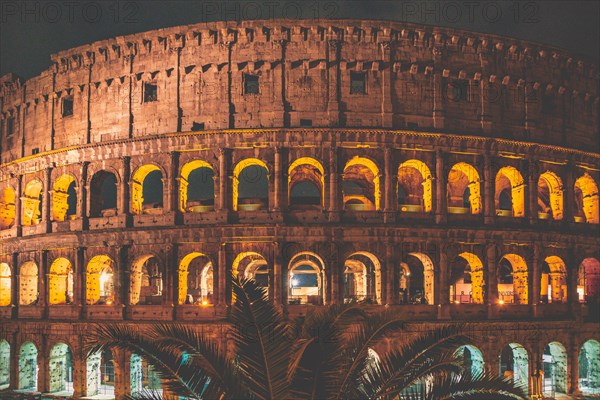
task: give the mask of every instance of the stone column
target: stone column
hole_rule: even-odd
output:
[[[329,289],[329,291],[326,301],[327,304],[334,304],[339,303],[340,291],[340,286],[339,275],[340,263],[344,264],[339,258],[339,243],[331,243],[330,251],[332,256],[329,265],[329,270],[326,269],[326,278],[328,278],[327,286]],[[341,268],[343,268],[342,264]],[[342,294],[343,297],[343,291]]]
[[[493,174],[491,158],[490,154],[484,154],[484,188],[483,192],[484,206],[484,224],[493,224],[495,219],[494,216],[495,216],[494,195],[494,189],[493,184],[495,181]]]
[[[391,150],[388,146],[384,150],[384,203],[383,207],[384,215],[384,222],[392,221],[393,212],[392,208],[393,200],[392,175],[392,157]]]
[[[329,149],[329,201],[330,221],[337,221],[338,217],[339,217],[338,213],[340,208],[338,190],[338,169],[337,150],[334,146]]]
[[[444,224],[447,220],[447,208],[446,179],[444,167],[444,155],[441,149],[436,149],[436,202],[435,206],[436,212],[436,224]]]
[[[89,162],[82,162],[80,165],[80,180],[77,184],[75,190],[76,188],[77,197],[76,218],[80,219],[87,216],[87,211],[89,208],[89,199],[88,201],[89,193],[89,187],[85,184],[87,180],[87,171]]]
[[[570,358],[567,363],[569,380],[568,383],[568,393],[576,395],[582,394],[579,387],[579,355],[580,349],[579,344],[574,335],[571,335],[570,339],[570,343],[567,348],[567,351]]]
[[[115,261],[118,263],[118,270],[114,272],[113,279],[115,280],[114,284],[115,296],[115,304],[129,305],[130,301],[129,293],[130,283],[130,267],[128,264],[128,254],[129,250],[128,246],[117,246],[115,252],[117,257]]]
[[[19,254],[15,252],[12,255],[12,274],[15,278],[12,280],[11,291],[11,302],[14,306],[12,310],[12,317],[13,319],[17,318],[18,314],[18,310],[20,301],[19,291],[20,283],[20,275]]]
[[[541,280],[541,273],[540,244],[537,242],[533,242],[532,257],[531,265],[528,265],[528,291],[529,289],[528,297],[529,303],[532,307],[532,316],[536,317],[538,310],[537,312],[537,307],[540,302]]]
[[[219,184],[218,197],[219,195],[218,204],[218,211],[227,211],[229,207],[229,203],[228,199],[227,190],[229,180],[228,159],[228,151],[224,148],[219,148],[219,155],[218,159],[219,163]]]
[[[537,182],[538,176],[537,165],[533,157],[530,157],[528,161],[528,184],[529,188],[528,193],[528,202],[529,208],[528,212],[530,224],[536,224],[538,217],[537,209],[538,211],[537,202],[538,193]]]
[[[392,96],[392,91],[394,75],[393,68],[393,49],[391,41],[379,42],[383,63],[387,64],[388,68],[384,68],[381,64],[379,68],[382,80],[381,87],[382,98],[381,103],[381,127],[392,127],[393,121],[393,106],[394,104]]]
[[[339,103],[340,95],[339,91],[341,86],[340,77],[340,63],[341,41],[336,39],[327,40],[327,59],[328,63],[327,76],[327,90],[328,96],[327,105],[327,109],[329,124],[333,126],[340,126],[340,110]]]
[[[86,269],[85,260],[84,256],[85,248],[81,247],[77,247],[77,252],[75,265],[74,280],[74,297],[73,301],[75,305],[81,306],[85,306],[86,302]]]
[[[448,249],[448,245],[441,244],[439,247],[439,283],[437,292],[439,293],[438,314],[438,319],[447,319],[450,317],[449,300],[448,274],[447,255],[446,253]]]
[[[565,180],[563,187],[563,204],[564,208],[563,213],[563,224],[569,224],[574,222],[575,208],[575,197],[574,188],[575,180],[574,173],[576,166],[573,160],[569,160],[566,166],[564,178]]]
[[[21,199],[23,195],[22,190],[22,181],[23,179],[22,175],[17,175],[17,184],[15,196],[15,220],[14,225],[17,229],[17,234],[19,237],[21,233],[22,221],[22,207],[23,207]]]
[[[576,317],[576,319],[580,319],[581,315],[581,305],[579,301],[579,296],[577,292],[579,266],[577,264],[577,260],[575,254],[580,254],[580,252],[576,250],[574,245],[571,243],[568,247],[567,252],[567,256],[564,260],[567,271],[567,301],[570,306],[572,315]]]
[[[40,338],[41,340],[41,346],[37,349],[38,351],[37,361],[39,366],[38,371],[38,375],[37,379],[38,385],[37,389],[39,392],[46,393],[49,391],[49,375],[48,370],[49,362],[49,350],[47,347],[48,340],[47,339],[47,334],[42,334]]]
[[[38,291],[39,295],[37,305],[45,308],[44,315],[47,316],[47,310],[49,295],[48,275],[49,271],[48,258],[48,250],[39,250],[39,260],[40,260],[38,268]]]
[[[179,210],[178,204],[179,198],[179,189],[177,184],[177,180],[179,173],[179,152],[170,152],[170,165],[168,166],[168,170],[169,176],[165,186],[163,184],[163,212],[175,212]]]
[[[271,286],[270,291],[270,297],[273,301],[274,304],[278,305],[283,304],[283,297],[282,293],[286,292],[285,288],[287,287],[286,282],[287,280],[283,278],[282,263],[282,247],[280,242],[277,241],[273,243],[273,252],[272,256],[273,264],[273,277]]]
[[[282,150],[280,146],[276,146],[274,152],[274,163],[273,186],[273,200],[272,211],[280,211],[281,206],[282,188],[282,153],[281,155]]]
[[[394,255],[396,246],[401,247],[401,243],[387,242],[386,247],[385,275],[382,274],[382,279],[384,279],[385,287],[386,291],[384,304],[398,304],[397,274],[396,273],[399,261],[403,258],[400,254],[398,258]]]
[[[130,213],[129,185],[130,177],[130,157],[126,156],[121,158],[122,162],[122,170],[118,172],[120,172],[120,178],[121,180],[119,184],[117,200],[118,215],[129,215]]]
[[[51,183],[52,167],[48,167],[45,171],[44,188],[42,208],[42,220],[45,224],[46,228],[45,232],[51,232],[51,224],[52,220],[51,215],[51,204],[52,190],[51,192],[52,185]]]
[[[77,399],[86,395],[87,387],[87,376],[86,359],[85,354],[83,354],[79,351],[76,352],[72,350],[73,388],[73,398]]]
[[[443,80],[440,72],[433,74],[432,85],[433,83],[433,109],[432,111],[433,125],[435,129],[443,129],[445,120],[444,103],[443,105],[444,96],[443,94],[445,89],[443,86]],[[433,48],[434,60],[434,64],[442,64],[442,50],[437,48]]]
[[[229,275],[231,275],[229,269],[227,262],[227,254],[226,243],[222,243],[218,251],[218,265],[215,271],[217,274],[217,286],[215,291],[216,297],[215,301],[218,306],[225,306],[231,303],[231,294],[230,285],[227,284]]]
[[[10,341],[10,362],[9,366],[10,372],[10,380],[9,389],[18,389],[19,373],[19,350],[20,350],[18,345],[20,342],[18,341],[19,333],[20,332],[16,331],[12,334],[12,341]],[[6,340],[9,340],[8,336]]]
[[[486,248],[486,274],[485,279],[487,288],[486,293],[488,309],[488,317],[489,319],[493,318],[493,314],[494,307],[498,302],[498,289],[497,266],[497,258],[498,256],[495,242],[488,242]]]

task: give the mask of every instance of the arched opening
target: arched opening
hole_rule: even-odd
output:
[[[49,373],[49,393],[56,395],[60,395],[69,396],[73,394],[73,374],[72,355],[71,351],[67,345],[63,343],[58,343],[53,346],[50,352],[50,356],[48,361]]]
[[[42,191],[43,185],[39,180],[35,179],[25,185],[24,195],[21,199],[22,203],[22,225],[25,226],[36,225],[40,223],[42,211]]]
[[[538,182],[538,217],[541,219],[547,219],[562,220],[563,214],[563,192],[561,179],[553,172],[548,171],[540,175]]]
[[[369,211],[380,210],[381,191],[380,190],[380,176],[379,169],[375,163],[369,159],[356,156],[348,161],[344,168],[342,185],[343,191],[343,201],[345,210],[360,211]]]
[[[37,360],[38,356],[38,351],[35,345],[30,342],[26,342],[20,347],[19,356],[18,386],[18,390],[31,391],[37,391],[38,383],[38,364]]]
[[[131,188],[131,212],[136,215],[147,214],[162,214],[163,210],[163,176],[159,167],[153,164],[147,164],[138,168],[132,177]]]
[[[587,340],[582,346],[580,350],[578,359],[579,369],[579,388],[583,395],[596,395],[600,394],[600,343],[595,340]]]
[[[20,280],[19,295],[19,304],[24,306],[29,305],[36,305],[39,299],[38,276],[38,265],[31,261],[23,263],[20,269],[19,280]]]
[[[257,285],[265,289],[268,294],[268,288],[270,284],[270,269],[265,258],[257,252],[242,252],[236,256],[232,264],[232,270],[235,279],[240,275],[247,279],[253,279],[256,281]]]
[[[117,180],[115,174],[103,170],[94,174],[90,182],[90,209],[89,213],[92,218],[104,216],[107,217],[117,215]]]
[[[434,305],[434,274],[433,263],[427,255],[420,253],[409,253],[404,263],[400,264],[401,268],[399,276],[399,302],[402,304],[425,304]]]
[[[431,212],[432,208],[432,194],[433,180],[429,169],[426,164],[421,161],[415,159],[406,161],[399,166],[398,173],[397,198],[398,198],[398,209],[403,212]]]
[[[515,343],[512,343],[505,346],[502,351],[500,357],[500,376],[511,379],[516,384],[520,384],[527,385],[529,372],[528,363],[528,356],[527,352],[523,346]]]
[[[63,221],[75,218],[76,215],[77,201],[76,182],[74,177],[67,174],[63,174],[55,180],[52,195],[52,221]]]
[[[289,304],[307,304],[320,305],[324,303],[325,284],[324,273],[324,264],[322,259],[314,253],[306,252],[302,252],[294,256],[290,261],[288,268],[289,289],[288,296],[288,300]]]
[[[99,255],[92,258],[88,263],[86,269],[86,304],[91,305],[95,304],[102,305],[111,305],[114,301],[114,276],[115,272],[114,267],[114,262],[108,255]]]
[[[86,361],[86,375],[87,379],[86,386],[86,393],[87,397],[100,395],[101,397],[114,398],[115,372],[115,367],[112,352],[107,349],[106,350],[89,355]]]
[[[254,158],[250,158],[241,161],[235,166],[233,174],[233,207],[234,211],[250,211],[265,210],[269,208],[268,196],[269,172],[265,163],[258,159]]]
[[[158,395],[162,395],[162,383],[160,378],[149,363],[146,362],[143,358],[136,354],[132,354],[130,360],[130,391],[132,396],[138,395],[145,391],[151,391]]]
[[[585,222],[598,224],[600,216],[599,211],[599,194],[598,187],[595,181],[588,173],[585,173],[575,181],[575,222]]]
[[[514,254],[506,254],[500,261],[498,269],[498,292],[500,304],[528,304],[528,271],[527,266],[524,260],[521,256]]]
[[[130,280],[130,305],[160,305],[163,301],[163,284],[164,270],[161,264],[157,258],[151,255],[148,255],[137,258],[133,263],[131,267]]]
[[[600,262],[595,258],[585,258],[579,266],[578,289],[577,287],[580,301],[592,304],[598,303],[600,296]]]
[[[10,385],[10,344],[5,340],[0,340],[0,390],[7,389]]]
[[[344,302],[346,303],[355,301],[373,304],[381,304],[381,269],[379,260],[373,254],[365,252],[358,252],[349,256],[345,261],[344,282]]]
[[[469,377],[472,378],[480,376],[484,371],[484,361],[483,356],[480,350],[476,347],[472,345],[463,345],[456,350],[454,354],[456,358],[462,359],[464,369],[464,373]]]
[[[209,257],[204,254],[198,252],[194,252],[187,255],[182,259],[179,268],[179,283],[178,304],[193,304],[206,305],[213,304],[214,282],[214,271],[212,262]]]
[[[541,294],[541,301],[544,303],[563,303],[567,301],[567,275],[566,266],[562,260],[556,256],[548,256],[542,264],[541,286],[540,284]]]
[[[6,229],[10,228],[13,224],[15,220],[16,214],[16,195],[14,189],[11,187],[4,187],[0,192],[0,230]]]
[[[214,210],[215,188],[215,174],[213,168],[209,163],[202,160],[194,160],[186,164],[182,167],[179,182],[179,197],[180,201],[179,208],[181,212],[204,212]]]
[[[447,192],[447,196],[448,212],[454,214],[481,214],[480,178],[478,172],[474,167],[467,163],[463,162],[459,162],[453,166],[448,175]]]
[[[73,301],[73,275],[72,266],[69,260],[65,258],[57,258],[51,265],[48,277],[49,293],[49,304],[53,305],[60,304],[71,304]]]
[[[472,253],[464,252],[457,257],[452,264],[451,269],[450,302],[457,304],[470,303],[479,304],[483,304],[483,293],[485,284],[484,279],[483,265],[480,259]]]
[[[566,350],[563,345],[557,342],[550,342],[545,348],[543,355],[543,395],[555,396],[555,393],[567,393],[567,355]]]
[[[495,183],[495,206],[497,215],[504,216],[523,217],[525,214],[525,185],[523,177],[517,169],[511,166],[500,168],[496,176]]]
[[[12,275],[10,266],[6,263],[0,263],[0,307],[10,306],[12,301],[12,297],[11,293],[12,287]]]
[[[324,170],[321,164],[317,160],[307,157],[303,157],[294,161],[288,168],[288,190],[289,206],[293,209],[321,209],[323,205],[324,187]]]

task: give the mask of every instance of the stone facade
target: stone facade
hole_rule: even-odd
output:
[[[598,67],[557,50],[506,38],[447,29],[378,21],[272,21],[190,25],[119,37],[54,54],[52,67],[26,82],[11,74],[0,78],[0,323],[0,387],[87,396],[111,385],[117,398],[144,385],[157,386],[145,363],[128,353],[85,357],[81,343],[91,320],[143,325],[159,321],[183,321],[224,339],[222,320],[231,301],[230,273],[252,277],[267,287],[269,296],[292,318],[320,305],[357,300],[374,313],[385,305],[399,310],[415,332],[439,324],[473,322],[472,364],[497,369],[521,379],[548,366],[554,391],[573,393],[599,384],[598,299],[600,294],[598,173]],[[394,346],[395,337],[381,346]]]

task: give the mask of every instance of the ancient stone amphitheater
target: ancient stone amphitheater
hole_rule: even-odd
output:
[[[291,318],[325,304],[360,301],[372,312],[392,307],[406,317],[414,331],[442,323],[471,323],[477,340],[462,349],[475,372],[485,366],[523,382],[543,370],[541,384],[546,394],[593,392],[600,386],[598,183],[600,179],[598,66],[589,60],[546,46],[485,34],[395,22],[347,20],[270,20],[235,23],[209,23],[162,29],[98,42],[52,54],[50,68],[27,81],[10,74],[0,77],[0,388],[40,392],[55,396],[118,398],[145,388],[160,388],[160,381],[139,355],[114,352],[86,356],[81,346],[90,322],[110,321],[142,327],[160,321],[184,321],[225,340],[222,320],[231,301],[230,273],[255,278]]]

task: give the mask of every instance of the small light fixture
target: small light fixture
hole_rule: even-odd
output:
[[[207,306],[208,305],[208,301],[204,300],[201,302],[202,307],[203,306]]]
[[[504,304],[504,300],[500,299],[499,301],[498,299],[498,304],[503,305]]]

